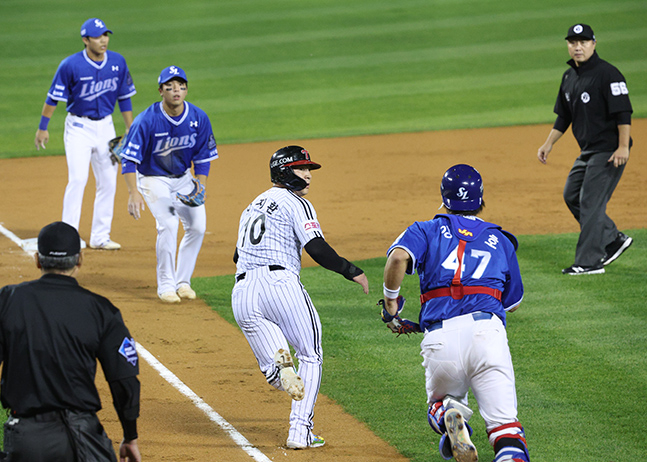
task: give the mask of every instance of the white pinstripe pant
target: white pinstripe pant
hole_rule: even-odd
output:
[[[321,381],[322,370],[321,325],[319,316],[309,296],[297,275],[287,270],[270,271],[268,266],[264,266],[247,272],[244,279],[236,283],[232,292],[232,307],[235,318],[246,338],[268,383],[282,391],[278,370],[274,362],[274,354],[279,348],[287,349],[289,344],[293,346],[298,360],[298,374],[304,380],[305,394],[303,401],[292,401],[288,440],[309,445],[312,435],[314,409]]]

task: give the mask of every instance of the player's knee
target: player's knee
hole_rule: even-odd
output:
[[[529,462],[530,460],[524,430],[519,421],[505,424],[495,428],[488,432],[489,440],[495,451],[495,458],[493,462],[505,461],[510,460],[516,462]]]

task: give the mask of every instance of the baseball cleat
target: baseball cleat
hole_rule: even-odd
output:
[[[180,298],[185,299],[193,300],[196,299],[196,292],[187,284],[182,284],[184,285],[180,285],[177,291],[177,294]]]
[[[111,240],[109,240],[99,245],[94,245],[90,244],[90,248],[94,249],[103,250],[117,250],[121,249],[121,245]]]
[[[568,275],[574,275],[597,274],[601,274],[605,273],[605,269],[601,263],[591,266],[582,266],[572,265],[571,267],[563,269],[561,273]]]
[[[281,384],[284,390],[291,396],[293,400],[299,401],[303,399],[304,395],[304,386],[302,378],[298,376],[294,369],[294,364],[289,351],[284,349],[279,349],[275,354],[274,358],[275,364],[279,369]]]
[[[160,299],[161,300],[166,303],[180,303],[181,301],[180,297],[178,296],[176,292],[170,291],[168,291],[158,295]]]
[[[312,434],[312,440],[310,444],[303,444],[288,440],[286,444],[288,449],[299,449],[314,448],[318,448],[324,446],[325,442],[324,438],[318,435]]]
[[[621,232],[618,232],[617,238],[610,244],[606,246],[605,251],[605,256],[601,259],[601,263],[605,266],[609,264],[618,258],[632,243],[633,239]]]
[[[452,453],[457,462],[477,462],[478,458],[477,451],[474,445],[471,441],[467,427],[461,413],[455,409],[450,409],[446,411],[444,418],[448,436],[450,440]]]

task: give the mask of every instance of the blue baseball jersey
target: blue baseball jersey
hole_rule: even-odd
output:
[[[417,272],[419,276],[421,295],[433,289],[451,286],[452,281],[458,268],[458,249],[460,240],[466,241],[462,262],[460,281],[463,286],[484,286],[500,290],[502,294],[501,301],[489,295],[483,294],[464,295],[460,300],[447,296],[433,298],[425,302],[421,308],[419,322],[423,330],[434,322],[478,311],[494,313],[505,323],[506,317],[505,312],[517,306],[523,298],[523,286],[516,254],[517,239],[499,227],[473,216],[451,215],[439,214],[429,221],[414,223],[401,234],[389,248],[387,255],[395,248],[402,248],[412,257],[412,264],[407,270],[407,275]]]
[[[185,101],[183,114],[176,118],[170,116],[164,111],[162,102],[155,103],[135,118],[125,141],[125,146],[121,154],[121,158],[135,163],[138,171],[142,174],[148,176],[174,176],[181,175],[191,167],[191,162],[198,164],[210,162],[218,157],[216,142],[210,121],[205,112],[196,106]],[[122,173],[127,167],[127,163],[122,160]]]
[[[83,50],[66,58],[61,62],[54,76],[48,95],[52,100],[66,102],[68,112],[81,116],[96,118],[102,118],[112,114],[117,100],[127,99],[136,94],[136,89],[124,58],[118,53],[111,51],[106,51],[103,62],[95,62],[88,57],[86,50]]]

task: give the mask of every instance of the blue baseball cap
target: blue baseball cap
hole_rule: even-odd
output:
[[[188,79],[187,79],[185,71],[179,67],[175,66],[170,66],[162,70],[158,78],[158,84],[161,85],[175,78],[181,79],[188,83]]]
[[[81,28],[80,33],[82,37],[98,37],[102,35],[107,32],[112,33],[112,31],[107,28],[104,22],[97,18],[90,18],[83,24]]]

